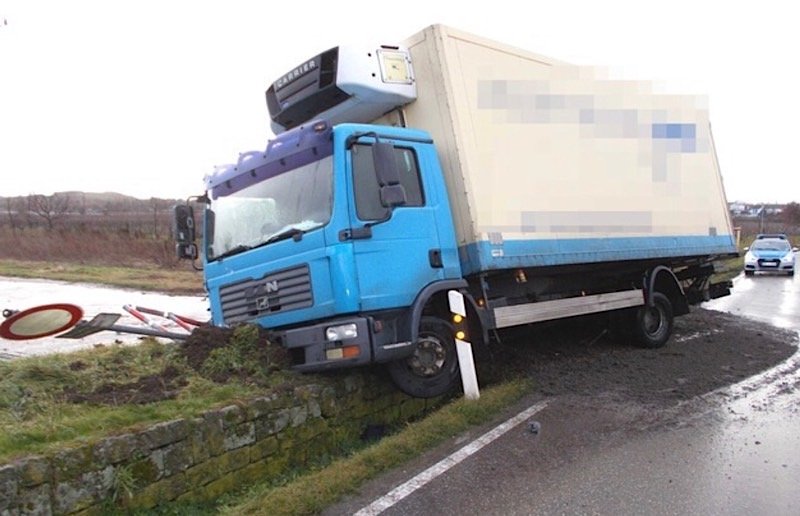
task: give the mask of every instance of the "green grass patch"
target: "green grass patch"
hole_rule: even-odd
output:
[[[69,354],[58,354],[0,362],[0,464],[22,456],[49,453],[73,445],[92,442],[109,435],[138,430],[162,421],[191,417],[245,399],[308,383],[309,376],[292,373],[282,368],[283,348],[271,349],[263,333],[248,325],[229,331],[213,328],[202,328],[190,352],[183,345],[192,343],[195,333],[184,344],[163,344],[149,338],[136,346],[113,345]],[[326,507],[377,474],[398,465],[474,425],[485,422],[530,390],[527,382],[518,380],[483,390],[480,401],[457,400],[423,420],[393,429],[398,432],[373,445],[362,442],[355,435],[340,444],[338,457],[326,455],[307,469],[287,471],[280,479],[206,504],[171,504],[146,513],[161,514],[283,514],[314,513]],[[124,497],[132,488],[132,479],[123,468],[114,479],[113,490],[116,497]],[[253,354],[262,356],[258,364],[249,359]],[[149,400],[150,393],[165,399]],[[229,356],[215,351],[227,348]],[[315,377],[314,384],[325,378]]]
[[[264,337],[247,325],[228,333],[215,329],[211,335],[202,335],[202,342],[193,347],[182,347],[190,344],[165,344],[149,339],[136,346],[113,345],[73,353],[0,361],[0,463],[26,454],[41,453],[76,442],[90,441],[103,436],[144,427],[153,423],[184,417],[192,417],[235,400],[264,394],[274,387],[308,382],[308,378],[283,370],[277,370],[268,363],[262,367],[246,360],[247,371],[239,364],[226,364],[224,380],[203,374],[208,353],[218,349],[227,349],[228,341],[235,342],[239,349],[253,349],[255,341]]]
[[[715,268],[715,273],[710,280],[715,283],[730,280],[742,273],[744,262],[744,253],[743,251],[739,257],[716,261],[714,264]]]
[[[329,465],[286,481],[281,485],[270,484],[256,486],[237,499],[229,499],[226,505],[220,508],[220,513],[230,515],[253,514],[315,514],[357,489],[363,483],[376,475],[402,464],[440,443],[474,426],[487,422],[530,391],[530,383],[525,380],[517,379],[482,391],[480,400],[474,401],[460,399],[445,406],[421,421],[410,423],[399,432],[357,452],[348,457],[336,460]]]
[[[134,289],[156,291],[174,294],[197,294],[203,292],[202,273],[188,270],[175,270],[159,268],[154,266],[124,267],[31,261],[9,260],[0,260],[0,276],[58,280],[65,281],[102,284]]]

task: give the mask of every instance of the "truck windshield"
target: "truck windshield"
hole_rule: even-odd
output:
[[[207,255],[209,260],[219,259],[227,254],[233,254],[289,237],[293,237],[323,226],[329,222],[332,210],[332,157],[328,156],[320,160],[266,179],[229,195],[212,200],[208,208]]]

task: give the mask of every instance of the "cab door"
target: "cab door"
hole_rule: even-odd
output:
[[[437,210],[440,206],[439,196],[434,195],[432,184],[427,179],[420,165],[419,143],[395,142],[394,153],[401,185],[405,193],[405,203],[392,208],[383,205],[373,159],[373,145],[366,141],[352,145],[347,155],[350,207],[349,205],[350,229],[339,238],[352,240],[354,257],[363,311],[409,306],[422,288],[430,283],[445,277],[442,261],[442,249],[437,228]]]

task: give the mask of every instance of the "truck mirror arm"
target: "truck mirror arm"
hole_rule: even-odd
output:
[[[345,146],[346,150],[351,150],[354,145],[363,137],[371,137],[375,138],[376,142],[378,141],[378,134],[372,130],[368,132],[360,132],[354,133],[347,137],[345,142]]]

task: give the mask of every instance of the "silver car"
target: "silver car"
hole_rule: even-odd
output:
[[[761,271],[785,273],[790,276],[794,276],[795,262],[795,253],[798,249],[790,245],[788,239],[781,237],[765,237],[760,235],[746,250],[744,261],[744,269],[745,275],[751,276],[757,272]]]

